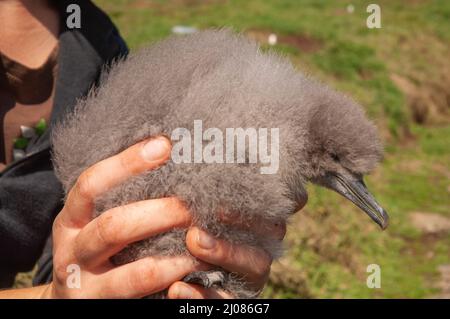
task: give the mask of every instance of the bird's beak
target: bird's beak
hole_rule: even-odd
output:
[[[389,221],[389,217],[386,211],[377,203],[375,199],[368,190],[362,178],[349,178],[339,174],[329,174],[324,179],[322,183],[327,187],[337,192],[354,203],[357,206],[361,209],[374,221],[380,226],[383,230],[387,228]]]

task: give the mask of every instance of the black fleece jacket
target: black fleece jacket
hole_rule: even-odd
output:
[[[53,220],[63,205],[63,193],[62,188],[53,171],[51,160],[51,152],[50,137],[52,125],[61,119],[65,113],[73,108],[77,99],[87,94],[90,88],[97,83],[102,67],[116,58],[127,54],[128,50],[125,43],[108,17],[89,0],[56,0],[52,2],[60,13],[59,53],[55,95],[50,127],[40,138],[26,157],[9,165],[0,174],[0,288],[11,286],[17,273],[31,270],[39,258],[39,268],[33,284],[41,284],[50,280],[52,270],[51,237],[51,228]],[[71,13],[66,12],[67,5],[77,3],[81,9],[81,29],[67,29],[66,20]]]

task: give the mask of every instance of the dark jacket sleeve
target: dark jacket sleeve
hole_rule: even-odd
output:
[[[49,151],[47,150],[36,154],[29,159],[8,170],[0,179],[0,287],[7,287],[12,284],[16,273],[20,271],[30,271],[40,254],[43,245],[49,233],[55,214],[59,211],[61,200],[62,189],[52,170]]]
[[[54,218],[63,206],[63,190],[54,173],[51,161],[50,137],[51,125],[50,130],[41,137],[30,155],[6,168],[0,175],[0,288],[11,287],[17,272],[29,271],[38,263],[38,269],[33,284],[40,284],[50,281],[52,272],[52,250],[51,229]],[[75,105],[77,99],[86,94],[91,86],[96,84],[103,66],[115,58],[128,54],[127,46],[108,17],[89,1],[78,1],[86,14],[84,21],[84,28],[80,30],[63,30],[60,36],[60,54],[58,58],[58,77],[56,85],[55,102],[52,114],[52,123],[58,120]],[[65,13],[64,1],[60,1],[60,7],[63,18]]]

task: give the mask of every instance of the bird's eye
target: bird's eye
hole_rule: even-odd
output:
[[[340,162],[340,160],[339,156],[335,153],[331,153],[331,158],[334,159],[332,160],[336,162]]]

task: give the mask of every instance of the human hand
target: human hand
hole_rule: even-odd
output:
[[[224,240],[215,238],[199,228],[194,226],[189,229],[186,239],[187,246],[191,254],[200,260],[212,265],[218,266],[227,271],[238,274],[246,283],[250,288],[256,292],[260,291],[266,283],[269,276],[272,259],[265,250],[249,246],[232,244]],[[227,299],[236,297],[219,288],[204,288],[198,285],[177,281],[171,285],[168,291],[168,297],[171,299]],[[251,227],[253,231],[264,231],[264,234],[269,234],[275,237],[279,240],[283,239],[286,229],[285,224],[274,225],[274,224],[265,223],[257,227]]]
[[[111,209],[92,221],[93,202],[96,197],[132,176],[159,167],[170,157],[170,142],[161,137],[149,141],[147,149],[145,142],[138,143],[119,154],[95,164],[81,175],[69,194],[65,206],[55,220],[53,228],[54,248],[54,280],[45,291],[42,297],[63,298],[137,298],[155,293],[169,287],[169,298],[228,298],[233,297],[222,290],[202,288],[196,285],[181,283],[181,279],[191,272],[210,269],[214,265],[242,275],[255,290],[262,288],[267,280],[272,260],[266,252],[250,247],[233,245],[222,240],[213,238],[197,227],[191,227],[187,236],[187,246],[193,256],[204,262],[197,262],[190,256],[180,256],[159,258],[147,257],[128,264],[116,267],[108,259],[130,243],[163,233],[173,228],[188,227],[191,223],[191,216],[179,200],[172,198],[165,198],[142,201]],[[66,283],[69,274],[66,267],[74,263],[80,267],[81,288],[71,290]],[[260,231],[272,233],[281,240],[285,232],[285,225],[275,225],[261,224]],[[215,240],[214,248],[206,249],[200,243],[207,236]],[[152,150],[152,157],[145,158],[146,150]]]
[[[223,240],[212,237],[202,230],[196,227],[191,227],[188,232],[186,239],[188,248],[191,254],[199,259],[240,275],[250,287],[257,291],[261,290],[266,283],[269,277],[272,260],[269,254],[262,249],[258,249],[253,247],[242,245],[234,245]],[[235,298],[230,293],[218,288],[211,288],[207,289],[198,285],[177,281],[171,285],[168,291],[168,297],[172,299],[224,299]],[[263,221],[259,224],[255,225],[251,225],[245,224],[229,215],[222,214],[221,218],[223,222],[238,228],[250,229],[254,232],[265,235],[272,236],[280,241],[284,238],[286,231],[286,224],[275,224]],[[307,196],[305,196],[302,202],[299,202],[296,211],[301,210],[307,203]]]
[[[126,245],[167,231],[175,227],[187,227],[191,222],[190,214],[176,198],[167,198],[146,200],[111,209],[96,218],[92,219],[95,198],[134,175],[159,167],[170,157],[170,144],[167,139],[160,137],[139,143],[114,156],[99,162],[82,173],[69,193],[64,207],[55,220],[53,226],[54,249],[53,254],[54,270],[53,281],[48,287],[43,297],[60,298],[139,298],[163,290],[175,281],[179,280],[191,272],[206,269],[206,264],[196,262],[191,256],[181,256],[158,258],[148,257],[120,266],[115,266],[110,263],[109,258],[123,249]],[[67,267],[74,264],[80,267],[80,288],[69,288],[66,282],[70,274]]]

